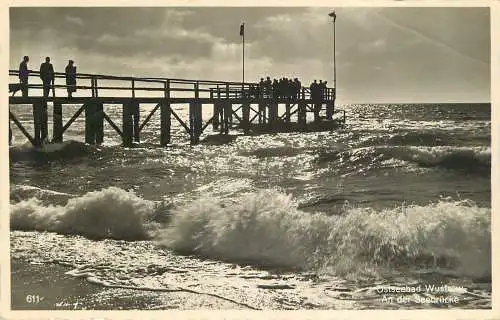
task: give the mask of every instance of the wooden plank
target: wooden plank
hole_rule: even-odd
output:
[[[123,141],[123,134],[119,127],[115,124],[105,112],[103,112],[103,117],[111,126],[120,136],[122,139]]]
[[[183,122],[180,118],[174,111],[171,107],[170,109],[171,113],[186,131],[189,135],[191,135],[191,131],[189,127],[187,126],[185,122]]]
[[[140,125],[138,130],[141,131],[144,127],[150,120],[151,118],[154,114],[160,107],[161,103],[158,103],[151,112],[150,112],[141,125]]]
[[[21,131],[25,137],[29,140],[32,145],[34,146],[36,145],[36,141],[35,140],[22,125],[11,111],[9,109],[9,119],[12,120]]]
[[[202,134],[206,128],[211,124],[209,123],[213,123],[213,122],[216,117],[214,116],[212,116],[202,128],[201,131]]]
[[[80,115],[84,110],[86,106],[85,104],[81,106],[64,126],[62,129],[62,133],[64,133],[70,126]]]

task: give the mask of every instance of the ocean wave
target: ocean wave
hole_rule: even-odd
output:
[[[297,209],[297,205],[290,196],[274,190],[265,190],[260,192],[247,195],[236,206],[224,207],[216,200],[209,198],[198,200],[173,210],[171,224],[161,235],[159,241],[162,245],[177,250],[229,261],[250,261],[260,265],[281,266],[342,274],[358,274],[378,270],[377,266],[396,267],[421,265],[452,268],[458,273],[474,276],[482,276],[491,273],[490,209],[478,207],[465,201],[442,200],[426,206],[409,206],[377,211],[367,208],[348,208],[340,216],[328,216],[319,213],[309,214]]]
[[[472,173],[482,173],[489,174],[491,166],[491,149],[488,147],[465,147],[443,146],[427,147],[405,146],[380,146],[376,147],[370,147],[358,148],[347,151],[339,151],[323,152],[318,155],[316,159],[318,163],[338,163],[348,168],[352,168],[359,169],[359,167],[374,168],[384,167],[380,164],[386,165],[388,160],[395,159],[394,165],[400,165],[406,162],[413,163],[421,167],[441,167],[447,169],[465,171]]]
[[[387,145],[403,145],[426,146],[437,146],[444,145],[455,144],[456,138],[446,132],[431,131],[425,132],[419,132],[412,131],[408,132],[399,132],[388,135],[384,135],[370,136],[362,142],[362,146]]]
[[[44,205],[41,200],[34,198],[27,199],[11,205],[10,216],[11,229],[22,230],[50,231],[65,234],[78,234],[94,239],[100,239],[109,238],[127,240],[134,240],[149,239],[159,223],[153,221],[156,214],[154,203],[143,199],[130,192],[114,187],[110,187],[99,191],[90,192],[80,197],[70,198],[65,206],[53,205]]]
[[[53,203],[67,202],[67,200],[76,196],[76,195],[68,193],[55,191],[34,186],[26,185],[10,185],[10,197],[11,201],[18,202],[24,199],[36,198],[44,202]]]
[[[10,161],[38,161],[43,160],[66,159],[82,157],[100,150],[98,147],[88,145],[82,142],[70,140],[60,143],[52,143],[44,144],[42,147],[36,148],[30,144],[26,144],[14,146],[9,149],[9,153]]]
[[[341,275],[353,275],[371,274],[386,270],[416,267],[448,268],[457,274],[478,277],[491,276],[491,209],[479,207],[467,201],[454,201],[450,199],[443,199],[425,206],[412,205],[378,210],[345,206],[335,215],[326,215],[322,213],[306,213],[298,208],[298,203],[291,196],[276,190],[260,190],[243,194],[238,200],[221,197],[205,196],[171,207],[145,200],[132,193],[113,187],[68,200],[65,206],[43,205],[36,197],[11,205],[11,228],[19,230],[33,230],[82,235],[92,239],[153,240],[159,245],[179,252],[193,254],[234,263],[250,263],[261,266],[280,267]]]

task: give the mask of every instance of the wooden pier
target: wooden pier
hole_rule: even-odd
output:
[[[160,125],[160,145],[165,146],[171,143],[171,131],[172,121],[179,121],[193,145],[199,143],[201,134],[212,124],[212,130],[222,135],[227,135],[234,130],[247,134],[282,132],[330,131],[346,123],[345,111],[335,109],[336,88],[326,88],[320,99],[312,99],[309,88],[302,88],[290,97],[278,97],[270,90],[261,89],[258,83],[247,83],[180,79],[127,77],[91,74],[77,74],[77,94],[70,98],[66,96],[65,73],[55,73],[55,80],[48,97],[43,97],[43,89],[38,72],[32,71],[29,76],[28,95],[23,97],[20,89],[15,96],[9,96],[9,132],[11,121],[19,128],[27,139],[36,147],[41,146],[44,141],[62,142],[64,133],[80,115],[85,115],[85,142],[89,144],[101,144],[104,140],[104,121],[107,121],[121,138],[124,146],[132,146],[134,142],[140,142],[141,132],[159,109]],[[21,105],[32,108],[34,132],[29,133],[11,110],[13,105]],[[122,125],[120,129],[105,112],[108,105],[122,105]],[[63,121],[63,108],[68,105],[81,105],[65,124]],[[47,107],[50,102],[53,107],[53,137],[48,137],[48,116]],[[172,109],[173,105],[184,105],[188,107],[189,119],[183,119]],[[141,106],[152,103],[154,107],[141,122]],[[201,110],[206,108],[211,108],[212,117],[204,122]],[[10,83],[18,83],[18,71],[9,70]],[[314,113],[314,121],[307,122],[307,113]],[[278,112],[280,104],[286,110],[282,115]],[[326,116],[319,118],[319,110],[325,111]]]

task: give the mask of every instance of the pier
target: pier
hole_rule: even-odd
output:
[[[83,115],[85,119],[85,144],[101,144],[104,140],[104,120],[108,123],[121,138],[124,146],[129,147],[140,141],[142,131],[154,116],[160,116],[160,146],[168,146],[171,142],[171,128],[173,121],[177,121],[184,129],[191,144],[199,144],[201,136],[209,126],[220,135],[228,135],[233,132],[247,134],[257,134],[279,132],[331,131],[346,123],[346,112],[335,108],[336,88],[325,88],[320,99],[311,97],[309,88],[302,88],[294,94],[286,97],[277,95],[270,90],[264,90],[256,83],[161,78],[133,77],[77,73],[77,95],[70,98],[66,96],[65,73],[55,73],[55,78],[49,96],[43,97],[43,89],[38,72],[31,71],[29,75],[28,96],[22,96],[22,89],[13,94],[9,93],[9,132],[12,122],[35,147],[41,146],[45,141],[62,142],[65,132],[77,118]],[[34,128],[33,133],[29,133],[10,108],[16,105],[32,109]],[[121,127],[114,123],[105,110],[111,105],[120,105],[122,109],[122,123]],[[66,105],[79,105],[78,109],[64,124],[63,111]],[[176,113],[172,107],[176,105],[186,106],[189,115],[188,119],[184,119]],[[48,133],[48,103],[53,105],[52,138]],[[9,70],[10,84],[19,83],[17,70]],[[207,120],[202,119],[202,110],[212,110],[212,116]],[[140,110],[147,104],[154,105],[153,109],[146,114]],[[307,121],[307,113],[314,113],[314,121]],[[284,111],[280,114],[280,105]],[[320,110],[325,116],[320,117]]]

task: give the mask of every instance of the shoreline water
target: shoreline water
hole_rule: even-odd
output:
[[[198,294],[186,292],[164,292],[146,291],[118,288],[110,288],[92,283],[83,278],[73,276],[66,274],[71,268],[57,264],[34,264],[18,259],[11,259],[11,310],[157,310],[202,308],[233,309],[243,309],[240,305],[235,304],[212,297],[205,296],[201,298]]]

